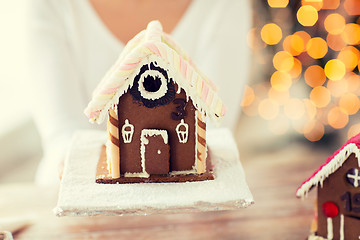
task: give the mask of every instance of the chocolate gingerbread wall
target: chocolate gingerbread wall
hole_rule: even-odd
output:
[[[352,172],[353,169],[359,169],[358,160],[353,153],[349,157],[341,167],[327,178],[323,183],[323,187],[318,186],[318,228],[317,235],[327,238],[328,232],[328,220],[324,213],[323,204],[326,202],[334,202],[340,212],[336,216],[332,218],[332,222],[333,240],[340,240],[340,232],[343,224],[344,239],[358,239],[360,235],[360,187],[355,187],[353,183],[351,183],[351,178],[347,178],[347,175]],[[341,224],[341,215],[345,216]]]
[[[192,170],[196,158],[195,151],[195,108],[191,100],[187,101],[186,95],[183,90],[175,94],[175,96],[168,104],[151,107],[146,106],[134,98],[130,90],[120,97],[118,107],[119,131],[120,157],[120,168],[121,174],[142,172],[140,147],[141,143],[140,138],[142,129],[153,129],[166,130],[168,134],[168,138],[170,149],[170,162],[169,167],[170,171],[177,171]],[[178,137],[176,131],[176,126],[180,123],[180,119],[174,119],[173,115],[179,112],[180,108],[186,113],[183,119],[188,126],[188,139],[186,143],[179,143]],[[134,126],[134,130],[131,143],[124,143],[121,131],[126,119]],[[176,93],[178,89],[178,86],[171,81],[171,83]],[[186,102],[184,107],[178,102]]]

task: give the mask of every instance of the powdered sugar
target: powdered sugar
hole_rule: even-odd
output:
[[[215,166],[214,172],[215,180],[198,182],[176,183],[151,183],[129,184],[95,184],[96,167],[102,144],[106,142],[106,133],[99,131],[83,131],[76,133],[66,163],[57,206],[54,210],[58,216],[93,215],[103,214],[108,215],[146,214],[167,212],[225,210],[247,207],[253,203],[253,198],[246,183],[236,146],[230,131],[223,129],[208,131],[207,141],[211,150],[212,160]]]

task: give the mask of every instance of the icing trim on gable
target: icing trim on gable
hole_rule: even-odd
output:
[[[216,120],[220,119],[225,113],[227,109],[217,94],[217,90],[213,83],[203,75],[183,51],[172,41],[170,37],[161,31],[161,24],[156,21],[149,23],[147,30],[138,34],[134,39],[129,42],[115,64],[107,73],[94,92],[93,97],[84,112],[92,122],[102,123],[106,114],[104,114],[109,108],[114,107],[118,102],[119,97],[132,87],[134,77],[139,71],[142,65],[151,62],[151,59],[157,59],[159,65],[168,69],[171,73],[171,77],[186,93],[187,97],[191,98],[196,108],[204,115]]]
[[[360,167],[360,151],[358,147],[355,143],[349,143],[343,148],[327,163],[320,167],[320,169],[316,172],[297,189],[296,194],[297,197],[306,197],[308,193],[312,188],[314,186],[319,186],[319,184],[322,188],[324,180],[328,178],[331,174],[341,167],[351,154],[354,153],[356,158],[357,158],[359,167]]]

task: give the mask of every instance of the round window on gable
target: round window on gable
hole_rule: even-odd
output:
[[[142,66],[139,73],[134,77],[134,81],[133,85],[130,89],[130,93],[135,101],[149,108],[155,107],[168,104],[174,99],[175,95],[175,88],[171,78],[168,75],[167,71],[161,67],[155,62],[151,62]]]
[[[158,76],[151,76],[149,75],[145,77],[143,83],[144,89],[149,92],[157,92],[160,88],[162,83],[160,77]]]
[[[360,187],[360,171],[356,168],[352,168],[348,170],[345,177],[346,177],[348,183],[354,187]]]
[[[159,99],[165,95],[168,89],[167,84],[167,80],[159,71],[153,70],[147,70],[140,77],[138,89],[142,97],[146,99],[153,100]]]

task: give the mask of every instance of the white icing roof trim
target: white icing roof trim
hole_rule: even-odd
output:
[[[168,68],[168,73],[178,85],[181,88],[186,92],[187,96],[191,98],[195,106],[203,115],[209,116],[216,121],[225,114],[226,108],[216,92],[217,90],[213,83],[201,73],[184,52],[172,40],[168,35],[162,32],[161,22],[153,21],[148,24],[147,30],[141,32],[128,42],[119,58],[110,70],[109,70],[93,93],[93,97],[84,112],[89,118],[91,122],[101,123],[105,118],[108,109],[113,108],[118,104],[119,97],[123,95],[132,86],[135,75],[139,72],[142,65],[156,60],[160,66]]]
[[[335,172],[338,168],[339,169],[353,152],[358,160],[358,164],[360,167],[360,151],[356,144],[354,143],[348,143],[344,148],[340,150],[338,154],[335,155],[332,159],[310,178],[301,185],[298,189],[296,193],[297,198],[298,197],[306,197],[308,193],[311,189],[314,186],[323,185],[324,180],[328,178],[328,176]]]

